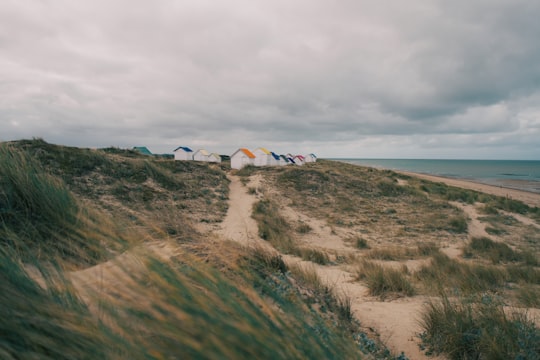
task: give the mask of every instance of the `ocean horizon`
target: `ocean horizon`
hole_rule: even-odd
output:
[[[374,159],[352,158],[329,158],[329,160],[339,161],[362,166],[399,171],[404,171],[460,179],[478,182],[490,185],[500,186],[533,192],[540,193],[540,160],[461,160],[439,159]]]

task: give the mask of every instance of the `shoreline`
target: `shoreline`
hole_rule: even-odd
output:
[[[430,175],[421,173],[417,173],[408,171],[394,170],[396,172],[409,176],[419,178],[430,181],[443,183],[450,186],[453,186],[476,191],[521,201],[526,204],[532,207],[540,207],[540,193],[524,190],[520,190],[502,185],[491,185],[470,180],[453,178],[435,175]]]

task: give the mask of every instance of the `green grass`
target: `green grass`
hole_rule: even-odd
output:
[[[437,294],[444,290],[450,293],[471,294],[488,291],[500,292],[509,286],[510,283],[520,284],[519,286],[535,285],[540,284],[540,269],[526,264],[510,264],[505,266],[497,265],[488,265],[471,262],[465,262],[450,258],[443,253],[438,253],[433,256],[430,264],[422,266],[415,274],[415,278],[422,286],[426,293]]]
[[[520,303],[524,306],[530,308],[540,308],[540,285],[521,284],[517,291],[517,297]]]
[[[524,260],[524,256],[519,252],[515,251],[506,244],[501,242],[496,242],[486,237],[473,237],[463,253],[468,257],[477,256],[489,259],[494,264],[513,262],[518,262]]]
[[[540,332],[524,314],[520,313],[507,314],[501,305],[489,297],[485,297],[478,302],[472,302],[465,299],[451,300],[444,296],[441,301],[432,301],[426,307],[422,315],[421,324],[424,330],[421,336],[424,344],[428,349],[428,353],[435,354],[443,353],[452,359],[537,359],[540,349]]]
[[[370,295],[384,299],[390,296],[412,296],[416,294],[416,290],[408,278],[406,268],[399,270],[393,268],[387,267],[368,261],[364,260],[357,266],[356,275],[357,279],[365,282],[369,290]]]
[[[93,264],[108,257],[102,245],[108,242],[108,238],[120,236],[118,232],[102,229],[99,223],[104,216],[85,208],[73,195],[61,180],[48,173],[32,158],[28,154],[8,145],[0,144],[0,246],[13,249],[23,257],[36,257],[46,261],[64,261],[79,266]]]
[[[228,189],[229,182],[223,169],[215,164],[203,164],[196,162],[175,161],[145,156],[133,151],[112,148],[95,150],[54,145],[38,139],[6,143],[13,151],[26,157],[39,164],[41,170],[51,176],[79,199],[85,200],[106,211],[114,212],[117,222],[122,216],[125,221],[131,221],[134,212],[144,212],[146,217],[158,213],[164,208],[173,209],[187,219],[213,223],[222,221],[227,211]],[[161,221],[160,227],[163,231],[176,225]],[[186,228],[190,227],[184,222]]]
[[[250,252],[228,243],[218,243],[212,238],[204,238],[192,227],[192,221],[219,222],[227,210],[228,182],[222,167],[143,157],[128,150],[112,149],[93,150],[54,146],[39,139],[0,145],[0,334],[0,358],[127,358],[140,359],[169,358],[237,358],[298,359],[361,358],[371,342],[355,328],[349,297],[322,283],[314,270],[288,267],[278,253]],[[310,167],[256,170],[281,181],[280,186],[291,185],[295,192],[287,191],[294,205],[335,214],[342,227],[357,225],[359,215],[368,214],[379,227],[398,222],[407,214],[403,206],[416,213],[410,227],[425,232],[424,222],[436,236],[444,231],[458,233],[464,222],[450,223],[463,214],[448,205],[434,189],[428,199],[411,178],[408,185],[397,185],[395,174],[322,161]],[[479,265],[470,260],[457,262],[439,253],[436,245],[409,243],[404,256],[418,257],[433,256],[432,262],[413,274],[405,268],[390,270],[367,260],[358,265],[357,278],[367,284],[374,295],[385,299],[445,289],[453,294],[508,293],[523,306],[538,307],[540,273],[534,253],[500,248],[492,244],[470,250],[475,256],[490,259],[494,247],[499,257],[497,265]],[[506,322],[492,298],[484,296],[483,301],[453,302],[436,309],[423,336],[430,351],[475,356],[480,350],[483,358],[496,358],[497,354],[514,358],[538,353],[538,332],[523,317],[506,315]],[[276,201],[265,199],[255,205],[254,212],[262,236],[281,250],[321,264],[329,261],[325,251],[298,247],[293,240],[299,231],[280,215]],[[105,277],[86,283],[88,290],[80,294],[63,271],[90,268],[126,251],[135,256],[136,269],[122,263],[121,257],[106,264],[102,269],[121,268],[114,284],[103,283]],[[165,241],[172,241],[171,261],[152,254],[146,242],[158,247]],[[512,201],[489,202],[493,209],[509,208],[535,216],[536,212]],[[439,339],[457,339],[460,347],[442,348]],[[468,193],[448,195],[467,200]],[[491,198],[478,195],[476,200],[487,203]],[[390,358],[378,352],[375,358]],[[37,285],[41,276],[45,286]]]
[[[298,283],[301,288],[308,291],[309,295],[307,300],[311,307],[316,304],[322,307],[321,309],[324,313],[329,311],[336,314],[342,326],[351,330],[354,328],[353,316],[351,308],[351,298],[342,293],[338,293],[336,289],[331,286],[324,284],[318,275],[314,267],[302,265],[296,265],[289,268],[293,277]]]
[[[361,237],[357,237],[356,240],[353,240],[355,247],[359,249],[369,249],[370,247],[368,243],[365,239]]]
[[[448,201],[438,196],[427,196],[414,185],[401,184],[397,181],[401,176],[390,171],[384,171],[338,162],[321,160],[309,167],[282,168],[278,171],[265,173],[278,189],[287,189],[285,198],[292,202],[292,206],[316,218],[327,219],[328,224],[343,227],[353,227],[366,225],[371,228],[376,223],[378,232],[388,233],[397,226],[405,228],[399,238],[407,238],[419,234],[438,234],[445,232],[444,236],[466,233],[467,228],[465,219],[461,210],[449,205]]]
[[[292,230],[290,225],[285,218],[280,215],[278,206],[272,201],[267,199],[264,199],[254,204],[252,216],[258,223],[259,235],[262,239],[269,241],[275,248],[284,253],[297,253],[297,247],[292,236]]]
[[[229,244],[216,248],[191,229],[185,214],[177,210],[208,212],[213,206],[206,201],[218,193],[207,187],[190,192],[196,182],[206,184],[214,180],[217,188],[227,184],[220,170],[190,165],[186,167],[162,160],[141,159],[138,155],[119,151],[97,152],[59,147],[35,140],[0,147],[0,309],[1,323],[0,358],[80,359],[98,358],[160,359],[169,358],[300,359],[361,358],[361,353],[349,331],[337,326],[334,320],[350,317],[350,302],[338,299],[322,313],[311,311],[279,255],[243,254],[243,250]],[[164,250],[173,258],[166,260],[149,250],[163,245],[174,246],[174,251]],[[120,183],[128,188],[125,201],[109,191]],[[127,178],[108,177],[106,167],[117,166]],[[87,189],[79,183],[86,175],[97,178],[94,188]],[[79,153],[88,164],[78,169],[66,169],[76,165]],[[133,192],[139,186],[150,193],[148,200]],[[116,199],[117,203],[107,205],[101,197]],[[126,253],[105,264],[106,260],[122,252]],[[67,269],[82,271],[65,276]],[[199,193],[206,197],[204,202],[196,198]],[[64,181],[70,175],[82,177]],[[32,155],[41,156],[45,161],[36,160]]]
[[[373,249],[366,253],[366,258],[373,259],[388,261],[396,261],[400,260],[413,259],[423,257],[430,256],[438,252],[439,250],[438,246],[430,241],[426,243],[419,243],[416,247],[392,246],[385,247]]]
[[[131,353],[138,358],[143,358],[132,350],[131,345],[115,334],[102,327],[69,286],[66,280],[62,278],[59,272],[49,268],[48,274],[44,274],[46,290],[30,278],[21,264],[17,253],[3,246],[0,249],[0,317],[0,331],[2,335],[0,343],[0,359],[72,359],[111,358],[120,353]]]
[[[466,293],[472,293],[499,289],[505,286],[505,285],[510,278],[508,272],[502,268],[493,266],[461,262],[450,258],[442,253],[436,253],[433,257],[430,264],[422,266],[416,274],[416,278],[421,282],[428,292],[436,293],[440,292],[441,288]]]
[[[330,263],[329,255],[325,252],[317,249],[309,248],[299,248],[298,250],[303,260],[311,261],[318,264],[323,265]]]
[[[301,223],[301,224],[297,226],[296,231],[301,234],[305,234],[310,233],[313,229],[310,225],[305,223]]]

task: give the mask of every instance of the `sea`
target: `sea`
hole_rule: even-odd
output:
[[[363,166],[400,171],[405,171],[452,178],[467,180],[486,184],[511,188],[538,193],[540,193],[540,160],[455,160],[423,159],[383,159],[335,158],[334,160],[340,161]]]

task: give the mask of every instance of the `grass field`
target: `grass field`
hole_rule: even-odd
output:
[[[36,139],[0,144],[0,334],[0,358],[13,359],[38,358],[64,359],[81,358],[304,359],[405,358],[387,351],[383,340],[367,333],[355,319],[353,299],[327,283],[317,274],[327,269],[351,272],[351,281],[366,288],[370,301],[389,303],[399,298],[420,299],[426,303],[421,313],[421,342],[426,352],[453,358],[535,358],[540,351],[540,333],[529,313],[540,308],[539,228],[521,223],[516,214],[538,222],[540,210],[512,200],[436,184],[400,174],[323,160],[302,167],[246,168],[238,172],[250,196],[257,197],[252,213],[258,227],[258,235],[276,250],[247,249],[201,230],[219,226],[227,214],[229,194],[228,169],[222,166],[153,158],[116,148],[94,150],[53,145]],[[460,204],[473,205],[488,236],[470,236],[472,220]],[[287,254],[311,266],[289,265],[282,259]],[[255,175],[262,179],[257,187],[247,185]]]
[[[226,211],[228,181],[223,170],[217,167],[149,159],[129,151],[93,150],[61,147],[34,140],[0,145],[0,309],[1,323],[0,357],[4,359],[40,358],[44,359],[103,358],[155,359],[170,358],[216,359],[220,358],[321,359],[342,357],[361,358],[361,353],[349,330],[345,331],[339,326],[342,311],[323,313],[310,310],[308,296],[300,293],[285,265],[267,260],[268,255],[246,252],[236,244],[212,245],[193,227],[200,221],[221,221]]]

